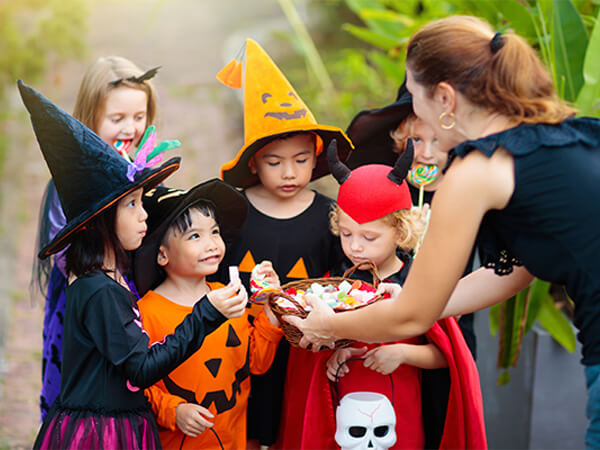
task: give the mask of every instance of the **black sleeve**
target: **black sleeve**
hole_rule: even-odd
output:
[[[149,339],[141,324],[138,310],[134,308],[130,300],[121,287],[114,285],[98,291],[89,299],[84,312],[83,322],[93,341],[101,354],[114,365],[121,369],[129,381],[134,385],[143,389],[152,385],[167,375],[196,351],[201,345],[205,337],[221,325],[227,319],[205,298],[196,303],[193,310],[175,330],[173,334],[167,336],[162,343],[156,344],[149,348]]]

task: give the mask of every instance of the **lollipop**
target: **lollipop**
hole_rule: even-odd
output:
[[[122,156],[129,162],[131,162],[131,161],[127,153],[132,141],[127,139],[126,141],[118,139],[113,141],[113,148]]]
[[[415,185],[419,186],[419,195],[418,208],[422,208],[423,204],[423,200],[424,186],[429,184],[436,180],[440,171],[436,165],[425,165],[419,164],[412,168],[407,176],[410,182]],[[421,236],[414,250],[415,256],[418,251],[422,242],[424,234],[428,226],[431,211],[428,209],[425,221],[425,231]]]
[[[413,184],[419,187],[419,200],[418,204],[419,208],[422,207],[423,201],[423,196],[424,186],[429,184],[435,181],[439,173],[439,168],[435,165],[426,165],[420,164],[413,167],[410,171],[407,176],[408,180]]]

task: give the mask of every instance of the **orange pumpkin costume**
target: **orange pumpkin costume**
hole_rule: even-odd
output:
[[[161,381],[146,390],[146,394],[151,404],[159,426],[160,438],[163,448],[219,448],[219,443],[214,433],[207,429],[195,438],[183,434],[176,426],[176,406],[183,402],[196,403],[209,409],[215,416],[213,428],[225,449],[246,448],[246,412],[250,387],[250,373],[263,374],[270,366],[282,334],[281,330],[270,323],[263,311],[251,325],[246,314],[242,317],[228,320],[206,338],[200,349]],[[171,334],[193,308],[174,303],[153,291],[148,291],[138,303],[145,329],[149,335],[151,344],[162,341],[166,335]],[[211,290],[223,287],[222,283],[208,283]]]

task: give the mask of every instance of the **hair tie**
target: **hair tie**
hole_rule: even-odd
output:
[[[495,54],[498,51],[502,48],[504,44],[504,40],[502,38],[502,33],[498,32],[493,36],[493,37],[490,42],[491,51]]]
[[[112,86],[116,86],[120,84],[120,83],[124,81],[128,81],[141,84],[142,83],[153,78],[161,67],[160,65],[156,67],[152,68],[142,74],[138,76],[132,76],[125,78],[120,78],[109,82],[108,84]]]

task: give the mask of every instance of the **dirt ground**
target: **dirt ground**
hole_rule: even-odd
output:
[[[129,58],[144,68],[163,65],[155,81],[159,96],[159,139],[180,139],[183,147],[177,151],[183,158],[182,168],[170,178],[169,185],[176,187],[189,187],[208,178],[217,176],[220,165],[231,158],[241,146],[241,108],[235,93],[215,80],[215,75],[240,49],[245,37],[252,37],[260,42],[271,41],[274,30],[286,30],[287,24],[275,0],[212,0],[208,1],[180,0],[159,1],[133,0],[126,2],[108,0],[91,2],[89,13],[89,35],[81,37],[88,42],[89,52],[84,61],[54,64],[43,82],[34,84],[38,90],[67,111],[72,111],[80,79],[86,67],[98,56],[115,54]],[[11,135],[4,175],[0,184],[0,448],[30,448],[39,426],[39,396],[41,372],[41,336],[44,301],[39,294],[31,299],[28,291],[40,200],[49,174],[33,135],[28,118],[15,89],[11,101],[16,115],[3,125]]]

